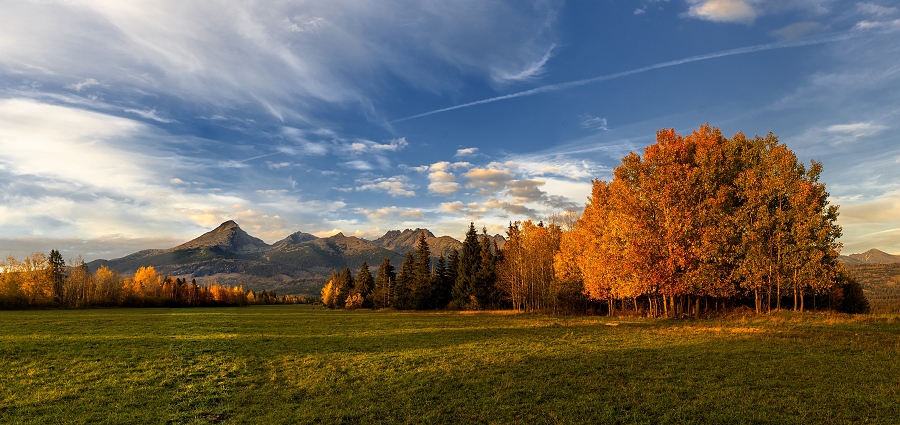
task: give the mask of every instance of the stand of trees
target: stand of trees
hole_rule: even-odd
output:
[[[67,266],[58,251],[52,250],[49,256],[39,252],[31,255],[20,261],[9,255],[0,265],[0,308],[9,309],[40,308],[71,308],[125,306],[137,307],[210,306],[238,306],[250,304],[269,304],[296,303],[304,301],[294,296],[279,297],[273,292],[262,291],[258,294],[239,287],[225,287],[212,280],[201,285],[194,280],[159,276],[153,267],[142,267],[131,278],[125,278],[117,271],[102,266],[92,274],[80,257]]]
[[[792,297],[794,310],[804,310],[806,295],[828,295],[838,287],[843,268],[837,261],[841,229],[836,223],[838,207],[829,204],[825,185],[818,180],[823,166],[813,160],[808,168],[773,135],[749,139],[740,133],[729,139],[722,136],[719,130],[706,125],[684,138],[671,130],[659,131],[656,143],[646,148],[643,156],[631,153],[614,172],[612,182],[595,180],[589,203],[573,231],[564,235],[556,261],[560,280],[581,280],[590,299],[607,301],[609,311],[615,311],[617,301],[631,300],[636,310],[641,301],[651,316],[699,315],[701,310],[739,303],[749,298],[756,313],[781,308],[785,295]]]
[[[748,304],[758,314],[787,306],[799,311],[809,308],[834,308],[850,312],[865,312],[869,308],[861,289],[837,261],[841,228],[837,225],[838,207],[829,204],[825,184],[819,181],[823,164],[813,161],[807,166],[773,135],[749,139],[740,133],[728,139],[717,129],[706,125],[684,138],[670,129],[657,132],[657,142],[645,149],[643,156],[633,153],[623,158],[611,181],[594,180],[591,197],[582,214],[571,212],[551,217],[548,224],[527,221],[510,223],[504,250],[498,250],[485,235],[479,239],[472,223],[461,248],[448,259],[431,257],[423,233],[415,250],[410,252],[397,273],[385,258],[373,283],[355,283],[349,270],[334,275],[323,290],[324,303],[331,308],[388,307],[403,309],[457,308],[462,309],[512,308],[517,310],[562,313],[604,312],[611,315],[623,312],[653,316],[698,316],[704,312]],[[370,273],[364,264],[359,277]]]
[[[464,309],[504,308],[496,282],[496,268],[501,258],[498,250],[486,231],[479,237],[472,222],[460,252],[454,251],[449,258],[431,256],[425,232],[420,233],[415,249],[407,253],[398,274],[388,258],[384,258],[373,280],[365,262],[355,279],[347,267],[340,273],[335,272],[322,290],[322,301],[328,308],[352,308],[441,309],[449,307]]]

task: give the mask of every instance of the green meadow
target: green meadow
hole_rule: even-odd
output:
[[[317,307],[292,305],[220,308],[0,311],[0,423],[704,423],[900,423],[900,319],[892,317],[851,317],[817,313],[738,317],[694,321],[485,313],[422,313],[325,310]]]

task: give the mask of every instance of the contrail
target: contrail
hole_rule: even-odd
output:
[[[711,59],[729,56],[745,54],[763,51],[820,44],[849,39],[856,35],[845,33],[834,36],[804,41],[790,42],[778,42],[732,49],[675,60],[651,65],[617,73],[579,80],[547,85],[528,90],[485,99],[422,113],[391,121],[391,123],[401,122],[462,108],[543,93],[563,90],[571,88],[619,78],[662,68]]]

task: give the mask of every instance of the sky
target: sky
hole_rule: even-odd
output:
[[[803,161],[820,160],[832,204],[839,204],[845,254],[874,248],[900,254],[900,145],[894,135],[900,122],[900,5],[898,1],[772,0],[501,1],[357,0],[243,2],[233,0],[128,2],[124,1],[0,1],[0,194],[0,254],[21,257],[35,251],[60,250],[65,258],[116,258],[141,249],[172,247],[233,219],[249,233],[271,244],[298,230],[324,237],[340,232],[373,240],[390,229],[427,227],[437,234],[461,238],[470,222],[501,235],[510,221],[545,218],[551,213],[584,208],[593,178],[608,179],[625,154],[642,151],[664,127],[685,134],[708,122],[728,136],[776,134]]]

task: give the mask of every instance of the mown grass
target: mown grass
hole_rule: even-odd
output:
[[[900,423],[900,319],[858,319],[820,314],[783,314],[757,318],[686,321],[492,314],[365,312],[327,311],[308,306],[262,306],[238,308],[178,309],[132,309],[0,312],[0,423],[644,423]]]

